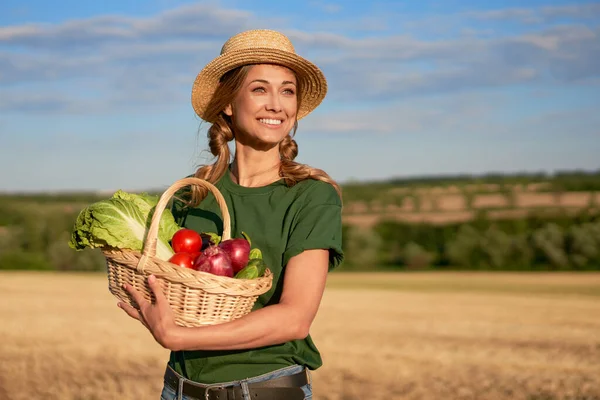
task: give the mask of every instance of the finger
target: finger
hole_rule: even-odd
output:
[[[127,304],[120,302],[116,305],[119,307],[124,310],[126,314],[135,319],[143,323],[143,319],[139,311],[133,307]]]
[[[158,280],[154,275],[150,275],[148,278],[148,284],[150,288],[154,294],[156,301],[156,305],[162,304],[167,301],[166,300],[166,296],[165,298],[163,291],[162,293],[162,288]]]
[[[143,295],[130,285],[128,284],[123,284],[123,288],[128,292],[141,309],[143,305],[144,305],[146,300],[144,299]]]

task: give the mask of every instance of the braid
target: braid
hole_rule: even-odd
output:
[[[229,125],[225,120],[224,116],[221,114],[208,130],[209,147],[212,154],[216,157],[216,161],[212,164],[203,166],[197,169],[194,176],[214,184],[225,174],[228,168],[231,158],[228,142],[233,140],[233,134]],[[205,198],[208,192],[206,188],[193,185],[191,191],[190,205],[195,206],[199,204],[201,200]]]
[[[236,94],[239,90],[251,66],[244,66],[232,70],[224,74],[213,96],[206,109],[204,118],[208,121],[212,122],[207,134],[209,141],[209,147],[212,154],[216,159],[213,164],[201,166],[196,171],[194,176],[214,184],[225,174],[231,161],[231,157],[228,142],[232,141],[234,137],[232,129],[231,119],[223,111],[227,105],[231,104]],[[208,192],[206,189],[193,185],[189,194],[190,196],[187,205],[193,207],[197,206],[206,196]]]
[[[281,160],[292,161],[295,159],[298,154],[298,149],[297,142],[293,139],[292,135],[287,135],[280,144],[279,151]],[[294,130],[295,134],[297,123],[297,121]]]
[[[280,174],[283,178],[287,186],[293,186],[300,181],[308,179],[313,179],[323,181],[332,185],[340,197],[342,197],[341,189],[337,183],[323,170],[311,167],[305,164],[301,164],[297,162],[293,161],[296,157],[298,153],[298,147],[296,142],[291,135],[287,135],[280,144],[279,150],[281,161]],[[297,122],[294,129],[294,134],[297,127]]]

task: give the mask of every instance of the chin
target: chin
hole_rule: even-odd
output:
[[[255,137],[257,141],[266,144],[278,145],[287,135],[287,133],[271,132],[266,133],[262,132],[264,133],[258,134]]]
[[[279,145],[287,135],[292,133],[293,127],[289,129],[284,128],[280,129],[266,129],[262,127],[255,127],[254,130],[242,135],[238,133],[237,137],[240,142],[259,149],[268,149]]]
[[[259,138],[257,141],[259,146],[262,147],[267,148],[271,148],[277,146],[282,142],[283,138],[284,137],[278,138]]]

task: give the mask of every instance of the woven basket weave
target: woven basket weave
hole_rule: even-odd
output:
[[[155,301],[147,282],[148,275],[155,275],[175,315],[175,321],[178,325],[189,327],[223,323],[242,317],[251,311],[258,296],[265,293],[271,288],[273,276],[268,268],[263,277],[248,280],[225,277],[181,267],[155,257],[158,231],[161,217],[171,197],[181,188],[192,185],[202,186],[211,191],[216,199],[223,217],[223,241],[231,238],[230,217],[225,200],[217,188],[208,182],[197,178],[186,178],[177,181],[162,194],[156,207],[144,244],[142,252],[127,250],[107,250],[103,252],[106,259],[109,285],[109,291],[118,299],[139,309],[132,298],[122,286],[126,283],[131,285],[137,290],[141,292],[146,300]]]

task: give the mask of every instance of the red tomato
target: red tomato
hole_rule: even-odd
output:
[[[173,236],[171,240],[171,244],[173,249],[175,253],[182,253],[180,252],[190,253],[199,252],[202,246],[202,239],[199,233],[191,229],[184,228],[177,231]]]
[[[202,254],[202,252],[200,251],[198,252],[188,253],[192,258],[192,259],[194,262],[195,265],[195,261],[200,254]]]
[[[185,253],[175,253],[168,261],[179,266],[185,268],[193,269],[194,258],[193,258],[191,254]]]

